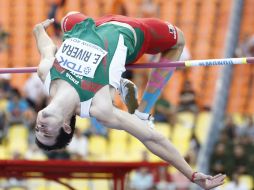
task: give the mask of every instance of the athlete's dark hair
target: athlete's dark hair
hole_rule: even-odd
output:
[[[43,150],[48,151],[59,149],[65,148],[70,142],[73,136],[75,129],[76,120],[76,116],[74,114],[71,119],[70,121],[71,133],[69,134],[66,133],[62,127],[61,126],[60,132],[56,139],[56,143],[53,145],[49,146],[42,143],[36,138],[35,141],[38,147]]]

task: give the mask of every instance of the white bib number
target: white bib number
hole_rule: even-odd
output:
[[[66,40],[65,40],[56,54],[56,58],[59,64],[64,68],[79,75],[85,76],[90,78],[94,78],[94,75],[97,68],[102,59],[107,53],[107,52],[100,47],[96,45],[86,41],[75,38],[70,38]]]

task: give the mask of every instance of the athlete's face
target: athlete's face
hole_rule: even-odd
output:
[[[62,118],[58,115],[54,113],[50,113],[47,109],[44,109],[39,112],[38,113],[35,129],[35,134],[37,139],[43,144],[50,146],[55,144],[56,138],[59,134],[61,126],[62,127],[64,127],[64,123],[63,118]]]

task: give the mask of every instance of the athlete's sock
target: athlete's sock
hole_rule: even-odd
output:
[[[146,90],[143,95],[142,100],[142,101],[146,101],[146,105],[144,109],[145,110],[141,110],[146,113],[150,113],[152,109],[159,97],[161,93],[161,92],[171,77],[175,69],[175,67],[167,68],[154,69],[151,74],[149,82],[148,82]],[[163,58],[161,58],[159,62],[161,63],[166,62],[168,62],[168,60]],[[155,91],[152,93],[148,92],[150,88],[155,88]],[[164,72],[164,74],[166,70],[167,74],[162,75],[160,72]]]

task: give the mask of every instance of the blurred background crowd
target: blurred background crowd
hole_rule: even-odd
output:
[[[228,177],[227,182],[221,189],[230,190],[246,190],[253,189],[254,167],[254,65],[237,65],[232,67],[232,73],[224,115],[221,128],[218,136],[210,136],[208,132],[211,124],[217,85],[222,67],[204,67],[177,69],[154,108],[153,113],[157,129],[171,140],[192,167],[197,168],[200,150],[205,146],[207,139],[215,139],[215,143],[209,158],[209,174],[226,173]],[[233,0],[192,0],[188,1],[178,0],[109,0],[105,1],[99,0],[0,0],[0,61],[1,67],[13,67],[34,66],[38,64],[39,58],[32,35],[32,29],[35,24],[47,18],[55,18],[56,22],[49,32],[55,43],[60,45],[62,35],[59,22],[62,16],[69,11],[80,11],[94,18],[109,14],[119,14],[138,17],[156,17],[166,20],[179,27],[185,34],[186,46],[180,60],[222,58],[232,9]],[[39,160],[58,159],[104,161],[141,161],[148,162],[161,161],[157,157],[148,152],[143,145],[132,137],[121,131],[108,130],[92,120],[77,118],[77,124],[75,134],[69,146],[63,150],[48,152],[43,152],[34,144],[34,129],[37,112],[47,104],[47,98],[43,86],[36,74],[0,74],[0,159],[16,159]],[[168,190],[172,189],[185,190],[194,188],[187,179],[171,167],[154,169],[142,168],[131,173],[128,177],[127,189],[136,190]],[[252,9],[254,1],[250,0],[243,0],[240,31],[239,36],[235,36],[239,44],[234,48],[234,57],[254,57],[254,18]],[[15,179],[0,179],[0,189],[10,189],[14,188],[27,189],[65,189],[65,188],[52,183],[52,187],[45,181],[38,182]],[[125,72],[123,76],[132,80],[139,86],[139,98],[141,98],[148,76],[147,70],[139,70]],[[92,182],[87,180],[85,185],[79,189],[112,189],[112,184],[108,181]],[[158,60],[158,55],[146,55],[138,62],[149,62]],[[126,110],[118,95],[115,99],[115,104],[122,109]]]

